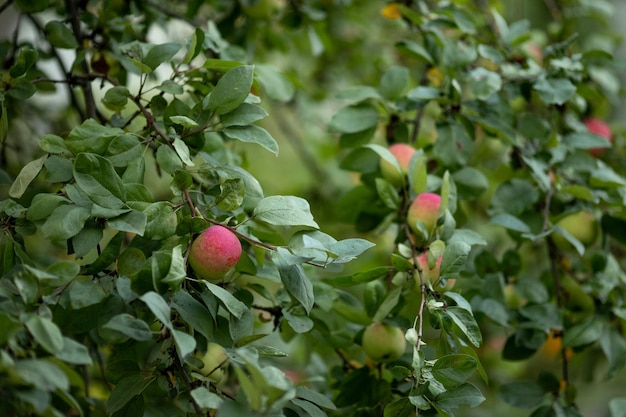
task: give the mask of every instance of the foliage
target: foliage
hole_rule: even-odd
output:
[[[2,415],[177,416],[191,415],[360,416],[451,416],[484,403],[488,383],[497,380],[499,400],[537,415],[581,415],[573,361],[602,366],[608,378],[616,378],[624,367],[626,183],[624,140],[614,128],[612,141],[587,131],[585,118],[608,119],[620,98],[614,37],[607,25],[611,4],[604,1],[545,1],[553,21],[541,31],[528,20],[511,20],[504,3],[436,2],[279,1],[269,0],[154,2],[149,0],[88,2],[35,0],[4,3],[0,18],[16,18],[1,40],[3,70],[0,123],[2,196],[0,203],[0,411]],[[342,101],[328,119],[328,130],[337,143],[329,148],[343,170],[358,174],[344,187],[338,172],[329,173],[319,152],[293,141],[305,165],[328,182],[300,195],[266,195],[263,185],[274,173],[251,174],[251,160],[279,155],[279,142],[263,122],[334,100]],[[187,261],[191,241],[213,223],[225,226],[241,240],[244,253],[233,271],[217,285],[195,276]],[[408,349],[399,359],[377,364],[363,353],[363,330],[377,321],[403,329]],[[405,142],[417,149],[401,182],[390,183],[380,172],[381,159],[402,172],[388,145]],[[438,194],[435,224],[408,216],[410,204],[422,193]],[[502,378],[495,369],[494,354],[509,362],[544,364],[527,378]],[[382,42],[376,29],[364,40],[342,35],[364,20],[386,33]],[[582,211],[589,220],[582,233],[561,220]],[[185,34],[155,41],[154,29],[161,27]],[[326,233],[338,224],[326,215],[351,226],[348,232]],[[615,397],[608,408],[617,417],[624,399]],[[371,49],[375,44],[383,49],[372,67]]]

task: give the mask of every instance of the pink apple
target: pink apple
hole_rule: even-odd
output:
[[[382,176],[390,183],[396,186],[402,185],[404,178],[408,172],[409,164],[412,157],[416,151],[416,149],[409,145],[404,143],[397,143],[390,146],[388,149],[393,156],[397,159],[402,171],[398,171],[397,168],[385,159],[380,159],[380,168]]]
[[[194,240],[189,255],[189,263],[197,275],[202,278],[216,281],[221,279],[233,268],[240,258],[242,251],[242,247],[240,242],[234,233],[224,226],[214,225],[208,228]]]
[[[439,195],[432,193],[423,193],[418,195],[412,203],[408,210],[407,219],[409,226],[416,235],[416,245],[421,246],[425,244],[433,236],[437,223],[441,202],[441,198]],[[417,225],[418,221],[422,222],[426,229],[428,236],[424,236]]]
[[[432,269],[429,267],[428,260],[428,253],[425,252],[417,256],[417,264],[422,271],[422,275],[425,283],[430,283],[436,291],[446,291],[451,289],[454,285],[456,279],[448,279],[445,286],[443,287],[439,285],[441,263],[443,258],[443,254],[438,258]],[[415,274],[416,285],[420,285],[419,275]]]
[[[589,132],[605,137],[607,140],[612,141],[612,133],[610,128],[607,123],[603,120],[598,118],[591,117],[583,121]],[[601,155],[605,150],[605,148],[593,148],[588,151],[592,156],[597,157]]]

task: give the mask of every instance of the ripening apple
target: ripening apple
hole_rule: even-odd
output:
[[[254,19],[260,19],[265,20],[269,19],[272,15],[278,12],[281,8],[285,6],[284,2],[280,0],[241,0],[242,9],[247,16]]]
[[[610,142],[612,141],[612,133],[610,128],[607,123],[603,120],[595,117],[591,117],[584,120],[584,124],[585,124],[589,132],[599,135],[605,138]],[[601,155],[605,150],[605,148],[593,148],[588,150],[592,156],[597,157]]]
[[[432,193],[420,193],[415,199],[409,208],[407,215],[407,220],[410,228],[416,235],[416,245],[419,247],[423,246],[433,235],[437,224],[441,202],[441,198],[439,195]],[[427,234],[425,237],[418,227],[418,221],[421,221],[425,227]]]
[[[204,365],[199,371],[204,376],[209,378],[216,383],[220,382],[224,376],[224,372],[223,367],[227,359],[227,356],[222,346],[216,343],[210,342],[207,346],[207,350],[205,354],[200,354],[198,355]]]
[[[568,215],[559,220],[556,224],[562,228],[584,245],[588,246],[594,243],[597,237],[598,231],[598,225],[597,220],[594,214],[587,211],[580,211]],[[572,245],[561,235],[556,232],[553,236],[553,240],[557,247],[562,250],[568,250],[572,248]]]
[[[369,325],[365,330],[362,337],[362,347],[366,354],[375,362],[388,362],[398,359],[404,354],[406,347],[406,343],[403,331],[399,328],[386,323],[376,322]]]
[[[441,277],[440,270],[443,254],[438,258],[433,268],[430,268],[428,262],[428,253],[425,252],[417,256],[417,264],[422,271],[422,275],[425,283],[430,283],[436,291],[443,292],[451,289],[454,286],[456,279],[448,279],[445,286],[439,285],[440,275]],[[420,285],[419,275],[415,273],[416,286]]]
[[[407,175],[410,161],[416,150],[416,149],[409,145],[404,143],[398,143],[391,145],[388,149],[390,152],[397,160],[402,171],[398,171],[397,168],[385,159],[381,157],[380,164],[381,176],[394,186],[401,186],[404,181],[404,177]]]
[[[189,255],[189,263],[197,275],[202,278],[215,281],[222,279],[235,265],[238,261],[242,252],[242,246],[236,235],[227,228],[219,225],[213,225],[208,228],[193,241]]]

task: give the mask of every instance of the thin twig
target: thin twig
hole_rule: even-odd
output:
[[[192,384],[190,379],[181,362],[176,351],[172,355],[174,359],[174,364],[179,373],[183,379],[190,393],[192,389]],[[202,415],[202,409],[192,396],[190,396],[190,400],[194,408],[197,415]]]
[[[5,3],[0,6],[0,13],[4,12],[13,2],[13,0],[7,0]]]

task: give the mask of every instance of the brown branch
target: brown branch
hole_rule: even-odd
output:
[[[179,373],[183,379],[190,393],[192,390],[192,384],[188,374],[187,373],[184,368],[177,353],[175,351],[172,355],[174,360],[174,364]],[[190,400],[192,404],[197,415],[202,415],[202,409],[193,398],[190,394]]]
[[[78,42],[77,57],[85,49],[83,43],[84,37],[81,30],[79,12],[75,0],[66,0],[65,3],[68,17],[70,18],[70,22],[74,36]],[[86,114],[87,117],[96,119],[104,123],[107,119],[98,111],[92,89],[90,83],[84,83],[82,86],[85,98]],[[89,73],[90,71],[87,61],[83,59],[81,62],[81,66],[84,73]]]

